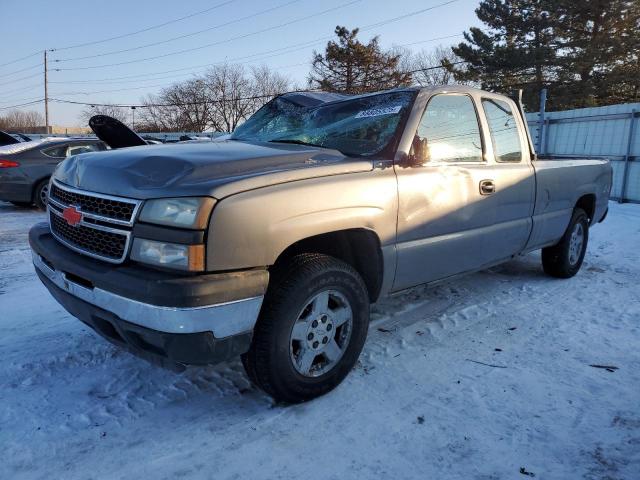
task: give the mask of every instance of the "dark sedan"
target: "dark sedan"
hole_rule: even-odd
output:
[[[58,163],[70,156],[88,152],[107,150],[106,145],[98,139],[86,138],[49,138],[45,139],[13,144],[0,147],[0,200],[7,201],[20,206],[29,206],[34,204],[39,208],[44,209],[46,205],[46,199],[49,179]]]

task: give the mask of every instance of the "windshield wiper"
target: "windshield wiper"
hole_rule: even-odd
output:
[[[311,146],[323,148],[327,148],[321,145],[303,141],[302,140],[292,139],[275,139],[273,140],[269,140],[269,143],[284,143]]]
[[[271,143],[281,143],[294,144],[324,148],[329,148],[337,151],[346,156],[360,156],[352,153],[345,152],[334,147],[328,147],[321,145],[303,141],[295,139],[275,139],[268,142]]]

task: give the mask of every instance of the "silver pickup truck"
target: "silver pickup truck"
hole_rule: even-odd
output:
[[[584,259],[590,227],[605,218],[613,174],[607,161],[541,159],[535,155],[520,105],[507,97],[470,88],[449,86],[438,88],[407,88],[357,96],[314,93],[289,93],[273,99],[223,141],[174,145],[141,146],[73,156],[59,165],[50,182],[47,223],[35,225],[29,234],[36,272],[54,297],[71,313],[107,339],[143,357],[171,366],[215,363],[240,355],[250,380],[279,401],[302,402],[328,392],[343,380],[361,355],[369,324],[369,305],[385,294],[489,267],[542,248],[542,267],[550,276],[566,278],[576,275]]]

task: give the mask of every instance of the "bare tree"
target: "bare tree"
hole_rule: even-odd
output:
[[[215,103],[210,119],[211,126],[214,130],[228,132],[233,131],[239,123],[248,117],[254,110],[256,92],[254,91],[252,82],[242,65],[230,65],[226,64],[214,67],[207,72],[205,76],[208,87],[209,94]]]
[[[291,84],[288,78],[264,66],[252,68],[249,73],[242,65],[224,64],[210,69],[205,74],[186,81],[177,83],[161,91],[158,95],[148,96],[142,100],[145,106],[140,113],[139,131],[191,131],[200,132],[210,129],[225,132],[231,132],[242,122],[273,97],[288,90]]]
[[[143,101],[145,108],[141,109],[141,130],[150,131],[185,131],[202,132],[208,128],[209,120],[213,104],[208,93],[208,88],[203,78],[195,77],[188,80],[174,84],[161,90],[159,94],[146,97]]]
[[[413,82],[420,86],[427,86],[446,85],[454,83],[462,83],[455,80],[452,72],[446,67],[454,64],[461,60],[450,50],[452,49],[441,45],[428,52],[424,50],[416,53],[407,52],[404,56],[403,63],[403,68],[412,73]]]
[[[252,75],[253,89],[256,95],[263,97],[256,100],[255,108],[256,110],[273,97],[291,90],[293,85],[288,77],[270,69],[265,65],[252,68]]]
[[[34,111],[11,110],[7,115],[0,117],[0,129],[21,132],[25,132],[44,125],[44,119],[41,113]]]
[[[90,118],[95,115],[106,115],[116,119],[128,125],[131,119],[130,108],[111,105],[98,105],[85,107],[79,115],[79,119],[84,125],[88,124]]]

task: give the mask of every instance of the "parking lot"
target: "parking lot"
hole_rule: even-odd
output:
[[[50,296],[34,275],[27,240],[28,227],[45,218],[44,214],[0,203],[0,446],[0,478],[49,478],[53,470],[59,478],[300,478],[371,478],[374,474],[397,479],[419,475],[423,478],[595,478],[628,479],[640,477],[640,249],[640,206],[611,204],[607,221],[592,229],[588,252],[581,272],[571,280],[554,280],[543,274],[537,253],[429,290],[419,287],[376,304],[365,350],[356,370],[332,394],[292,408],[273,404],[270,398],[250,386],[238,361],[209,368],[192,368],[181,374],[162,370],[111,346],[65,312]]]

